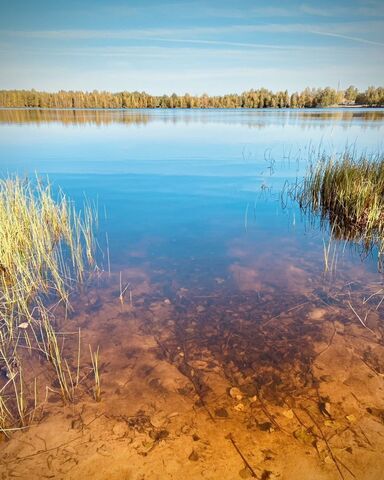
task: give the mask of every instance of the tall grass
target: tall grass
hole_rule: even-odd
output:
[[[320,216],[320,221],[330,223],[332,234],[336,239],[351,240],[361,243],[366,251],[377,246],[379,257],[379,267],[383,266],[382,258],[384,250],[384,153],[373,155],[357,155],[352,151],[348,149],[338,156],[322,155],[317,162],[311,164],[310,169],[300,188],[296,189],[295,196],[303,210]]]
[[[73,385],[71,369],[65,359],[54,327],[53,304],[69,305],[69,296],[79,281],[83,280],[86,269],[93,264],[94,246],[93,227],[97,218],[91,208],[86,205],[81,215],[75,209],[72,203],[61,193],[55,198],[52,193],[50,184],[39,181],[33,182],[15,177],[0,180],[0,431],[4,432],[25,426],[31,417],[30,406],[36,404],[36,386],[33,402],[28,399],[24,386],[24,372],[29,369],[23,366],[31,359],[26,353],[42,352],[52,366],[64,402],[73,400]]]

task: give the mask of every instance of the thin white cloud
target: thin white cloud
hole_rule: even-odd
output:
[[[162,92],[170,88],[185,90],[236,91],[262,83],[272,88],[285,88],[288,84],[299,90],[302,85],[337,85],[338,80],[357,84],[380,83],[384,70],[378,59],[384,43],[383,1],[356,0],[350,5],[341,6],[339,1],[327,2],[327,9],[322,9],[322,3],[314,0],[297,0],[293,2],[225,1],[217,8],[212,7],[213,3],[202,0],[191,1],[159,0],[151,2],[116,2],[112,0],[96,6],[90,12],[82,11],[78,18],[90,14],[78,29],[56,30],[53,18],[51,30],[16,31],[11,24],[8,31],[0,31],[1,84],[7,82],[10,86],[70,88],[143,89]],[[82,29],[83,25],[99,25],[102,18],[104,25],[119,25],[121,29]],[[31,28],[39,24],[31,23]]]
[[[114,15],[123,16],[127,18],[146,16],[150,14],[166,16],[171,15],[178,18],[232,18],[230,19],[271,18],[308,17],[308,16],[321,17],[340,17],[344,18],[353,17],[365,18],[384,16],[384,4],[381,2],[362,2],[361,4],[344,6],[327,4],[320,8],[318,3],[299,3],[287,5],[271,6],[257,6],[244,8],[233,6],[229,7],[221,5],[218,7],[208,5],[203,2],[194,1],[196,2],[158,3],[158,4],[134,6],[117,5],[109,5],[101,7],[98,11],[106,15]]]
[[[354,42],[364,43],[367,44],[379,46],[383,46],[384,48],[384,43],[362,38],[345,35],[341,34],[314,30],[309,32],[318,35],[340,38],[353,41]]]
[[[299,10],[302,14],[313,16],[326,17],[341,17],[345,18],[352,17],[360,17],[358,18],[367,17],[371,17],[376,18],[384,16],[384,3],[375,3],[377,4],[359,6],[349,5],[345,7],[336,5],[334,6],[320,7],[309,4],[304,4],[300,5]]]
[[[193,66],[202,68],[226,66],[239,67],[262,65],[266,67],[274,65],[282,66],[295,64],[298,69],[310,69],[316,66],[322,65],[326,66],[332,63],[339,65],[346,62],[352,62],[360,65],[371,62],[376,56],[374,52],[370,53],[364,48],[357,44],[353,48],[344,46],[333,50],[328,47],[310,47],[291,50],[244,48],[233,47],[223,48],[210,45],[203,49],[193,45],[172,46],[168,45],[114,46],[82,46],[78,45],[64,46],[54,46],[47,44],[43,46],[31,44],[16,56],[14,49],[0,50],[0,60],[9,67],[21,63],[29,70],[30,66],[35,64],[41,66],[54,63],[57,65],[64,64],[69,66],[82,64],[92,66],[102,63],[106,69],[119,70],[122,64],[126,68],[132,68],[139,69],[151,67],[157,73],[164,68],[187,67]]]
[[[232,8],[234,9],[217,8],[209,7],[203,8],[203,14],[213,17],[222,18],[269,18],[276,18],[295,17],[300,16],[300,12],[296,8],[282,7],[276,7],[268,6],[266,7],[255,7],[248,9]]]
[[[310,69],[315,65],[327,65],[332,62],[338,65],[346,61],[361,64],[376,58],[375,52],[369,53],[366,49],[357,44],[353,48],[345,46],[330,50],[328,46],[318,47],[305,47],[301,49],[280,50],[276,49],[230,47],[222,48],[210,45],[203,49],[193,44],[176,46],[167,45],[161,46],[157,45],[123,46],[112,45],[106,46],[82,46],[78,45],[62,46],[54,46],[47,44],[41,45],[31,44],[16,55],[14,48],[0,51],[0,60],[8,66],[23,63],[28,69],[31,64],[45,65],[53,63],[70,65],[79,64],[76,60],[82,57],[87,60],[84,64],[89,66],[97,64],[102,59],[102,64],[107,68],[113,69],[117,67],[119,61],[127,67],[144,68],[150,65],[156,73],[163,68],[172,68],[176,65],[181,66],[218,66],[232,66],[279,65],[296,64],[298,68]]]
[[[175,18],[199,19],[208,17],[213,18],[250,18],[254,17],[265,18],[290,17],[299,15],[300,13],[298,8],[266,6],[244,8],[233,6],[229,7],[222,5],[216,7],[208,5],[204,2],[195,1],[191,2],[163,3],[148,5],[133,6],[119,5],[108,5],[100,7],[97,11],[105,15],[116,15],[128,18],[152,15],[160,15],[164,17],[171,15]]]
[[[173,28],[159,28],[137,29],[113,30],[76,29],[60,30],[33,30],[29,31],[5,30],[1,32],[4,36],[26,38],[66,40],[90,40],[94,39],[127,40],[144,40],[150,37],[169,38],[174,38],[179,39],[183,37],[190,38],[195,37],[200,40],[202,35],[222,35],[248,33],[299,33],[324,32],[324,34],[331,33],[354,36],[357,33],[362,34],[381,34],[384,30],[384,22],[380,20],[370,21],[322,23],[321,24],[311,23],[267,23],[240,25],[236,24],[220,26]]]
[[[89,90],[93,89],[119,91],[124,90],[143,90],[156,94],[172,93],[174,91],[181,93],[188,91],[193,94],[200,94],[204,92],[211,94],[227,93],[231,91],[239,92],[263,86],[276,90],[287,88],[291,91],[300,90],[309,85],[314,86],[337,85],[340,79],[342,85],[348,86],[353,78],[354,84],[360,88],[365,88],[371,83],[379,83],[381,71],[372,65],[356,69],[353,65],[343,64],[341,72],[340,65],[327,65],[327,69],[322,65],[314,65],[311,69],[299,68],[295,65],[267,68],[263,66],[259,66],[252,68],[208,68],[204,70],[185,68],[159,70],[154,76],[152,69],[128,69],[122,62],[120,70],[106,69],[104,65],[97,68],[69,68],[58,65],[54,70],[51,66],[44,67],[33,65],[28,70],[28,76],[25,75],[25,65],[16,66],[8,69],[7,76],[0,79],[0,88],[33,88],[48,90],[70,89]]]
[[[282,6],[276,7],[270,6],[256,7],[248,9],[235,9],[226,11],[226,9],[216,9],[212,8],[204,10],[208,13],[211,12],[212,16],[218,16],[245,18],[255,17],[264,18],[273,18],[313,16],[318,17],[338,17],[345,18],[356,17],[377,18],[384,15],[384,6],[383,2],[370,5],[355,6],[351,5],[347,6],[327,5],[319,8],[318,3],[312,4],[305,3],[287,6]]]
[[[166,42],[185,43],[205,45],[230,46],[238,47],[242,47],[254,49],[255,48],[285,50],[290,50],[304,49],[308,48],[294,45],[285,45],[254,43],[236,42],[221,40],[209,40],[174,38],[147,37],[148,40]]]

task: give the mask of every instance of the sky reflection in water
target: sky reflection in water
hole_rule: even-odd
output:
[[[178,111],[0,111],[0,173],[48,174],[51,180],[79,203],[83,195],[98,200],[101,214],[100,241],[105,244],[104,233],[107,229],[113,268],[140,267],[148,271],[152,279],[165,283],[209,289],[215,288],[223,279],[239,290],[256,290],[266,288],[307,289],[322,272],[323,250],[322,235],[303,222],[297,208],[282,209],[279,194],[286,180],[293,182],[305,172],[309,152],[319,147],[329,152],[341,151],[346,145],[355,145],[358,150],[376,151],[381,147],[384,129],[384,110],[331,110],[279,111],[274,110]],[[341,263],[340,275],[367,275],[375,276],[375,261],[369,261],[362,264],[358,255],[347,250]]]

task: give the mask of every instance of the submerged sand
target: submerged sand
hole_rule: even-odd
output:
[[[255,272],[234,266],[231,271],[238,281],[238,289],[227,288],[226,279],[216,278],[217,288],[205,295],[203,289],[188,289],[174,282],[167,291],[150,281],[145,272],[126,270],[123,277],[132,284],[132,302],[127,291],[121,304],[118,278],[99,279],[99,284],[74,302],[74,313],[65,326],[65,330],[76,332],[80,326],[82,340],[81,369],[85,374],[73,405],[63,406],[59,396],[49,391],[30,428],[0,442],[0,478],[57,479],[230,479],[245,478],[293,480],[300,479],[322,480],[339,479],[379,480],[383,478],[384,460],[384,367],[383,318],[377,295],[364,304],[363,299],[378,290],[377,286],[336,284],[331,282],[325,287],[303,286],[300,272],[287,268],[283,280],[286,285],[297,279],[296,289],[288,288],[277,292],[259,282]],[[88,344],[100,348],[102,396],[99,404],[92,399]],[[45,363],[30,366],[32,374],[49,384],[51,376]],[[77,340],[69,335],[64,348],[72,362],[76,357]],[[369,308],[366,329],[348,306],[349,301],[363,317]]]

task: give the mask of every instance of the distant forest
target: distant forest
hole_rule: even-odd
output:
[[[353,85],[344,90],[336,90],[330,87],[313,89],[307,88],[303,91],[289,94],[287,90],[274,92],[264,88],[244,92],[240,94],[228,94],[220,96],[209,96],[205,94],[199,96],[185,95],[151,95],[144,92],[124,92],[114,93],[99,91],[86,92],[78,91],[61,91],[53,93],[30,90],[0,90],[0,107],[17,108],[137,108],[289,108],[302,108],[357,105],[361,105],[373,107],[384,106],[384,87],[370,87],[366,90],[361,92]]]

